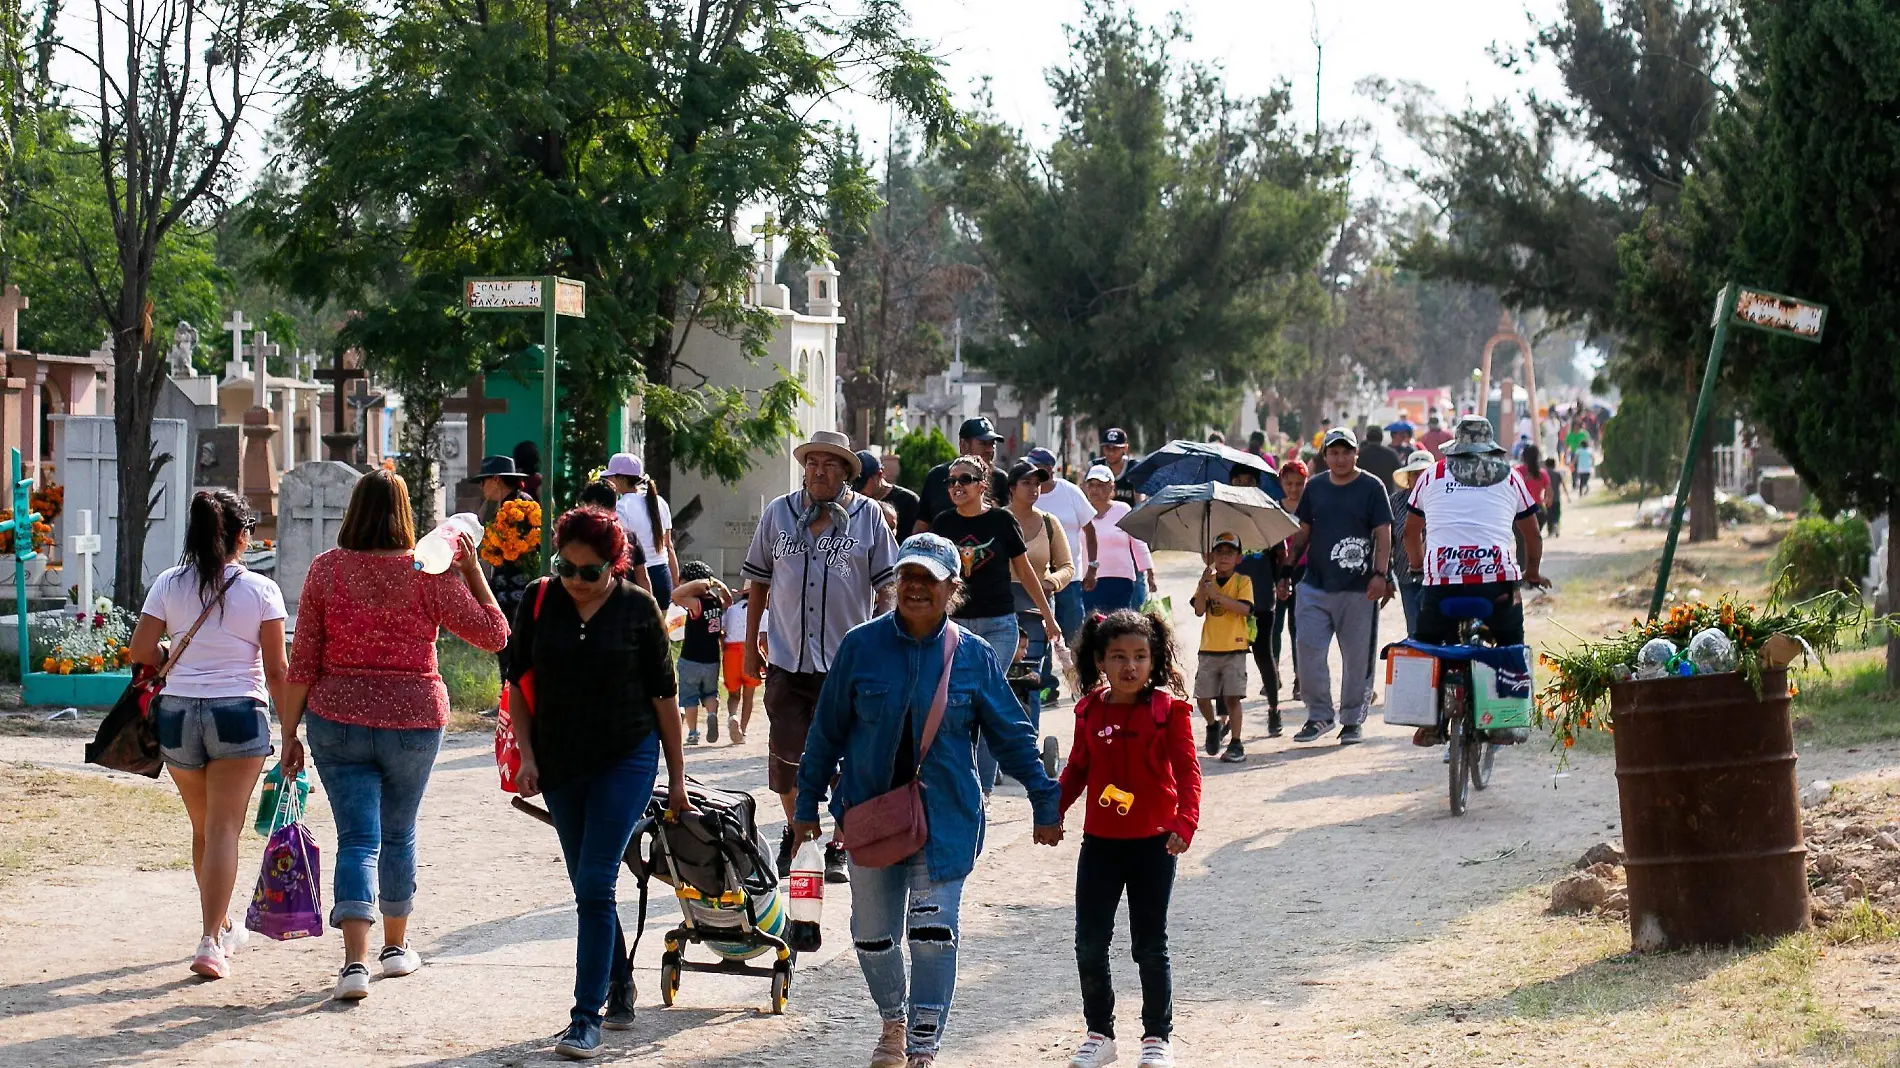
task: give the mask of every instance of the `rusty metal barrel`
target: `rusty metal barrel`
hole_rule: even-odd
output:
[[[1700,945],[1727,945],[1799,931],[1809,925],[1809,904],[1786,670],[1764,670],[1760,698],[1740,673],[1630,681],[1613,686],[1611,696],[1617,776],[1625,848],[1632,944],[1636,951],[1660,951]]]

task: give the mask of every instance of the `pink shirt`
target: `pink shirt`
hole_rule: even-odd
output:
[[[1096,578],[1139,579],[1144,572],[1152,569],[1153,563],[1148,547],[1145,543],[1133,537],[1116,525],[1119,519],[1133,511],[1126,502],[1112,502],[1105,513],[1090,521],[1089,525],[1096,532],[1098,568]],[[1087,539],[1084,535],[1083,552],[1087,556]]]
[[[509,636],[507,621],[498,607],[478,601],[455,571],[432,576],[415,570],[412,553],[386,556],[334,548],[315,557],[302,590],[290,659],[290,682],[311,685],[306,707],[327,720],[369,727],[412,729],[445,727],[449,712],[448,696],[438,671],[435,646],[440,626],[484,651],[500,651]]]

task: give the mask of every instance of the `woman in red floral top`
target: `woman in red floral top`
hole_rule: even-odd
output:
[[[1086,622],[1075,655],[1083,697],[1076,708],[1076,738],[1060,782],[1062,811],[1081,799],[1087,812],[1076,880],[1076,945],[1087,1034],[1070,1063],[1088,1068],[1116,1061],[1113,993],[1108,952],[1120,899],[1126,890],[1132,954],[1139,970],[1143,997],[1140,1066],[1171,1067],[1171,967],[1167,947],[1167,921],[1177,857],[1188,849],[1198,825],[1202,783],[1190,708],[1185,700],[1166,618],[1125,609]]]
[[[304,750],[296,732],[307,708],[310,752],[331,802],[337,830],[331,923],[343,930],[346,960],[332,996],[340,1000],[357,1000],[368,994],[368,946],[377,903],[383,919],[385,943],[378,960],[384,978],[408,975],[420,966],[420,957],[407,947],[406,930],[415,892],[415,819],[450,712],[447,693],[437,669],[435,645],[441,627],[487,652],[499,651],[507,642],[508,625],[481,571],[472,539],[466,539],[454,570],[437,575],[421,573],[414,562],[414,521],[404,480],[379,469],[364,475],[355,487],[334,548],[314,558],[302,589],[290,660],[290,683],[280,715],[284,740],[283,767],[287,779],[304,764]]]

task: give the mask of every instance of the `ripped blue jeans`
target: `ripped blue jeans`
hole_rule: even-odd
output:
[[[907,1020],[907,1054],[936,1054],[954,993],[960,902],[964,879],[932,883],[922,852],[905,862],[887,867],[851,867],[852,937],[870,991],[883,1020]],[[908,942],[911,958],[909,1000],[902,942]]]

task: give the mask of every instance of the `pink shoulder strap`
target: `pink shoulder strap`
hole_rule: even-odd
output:
[[[947,696],[955,652],[960,640],[959,628],[950,620],[946,618],[942,643],[943,662],[939,682],[926,721],[917,757],[917,763],[919,767],[934,741],[947,706]]]

